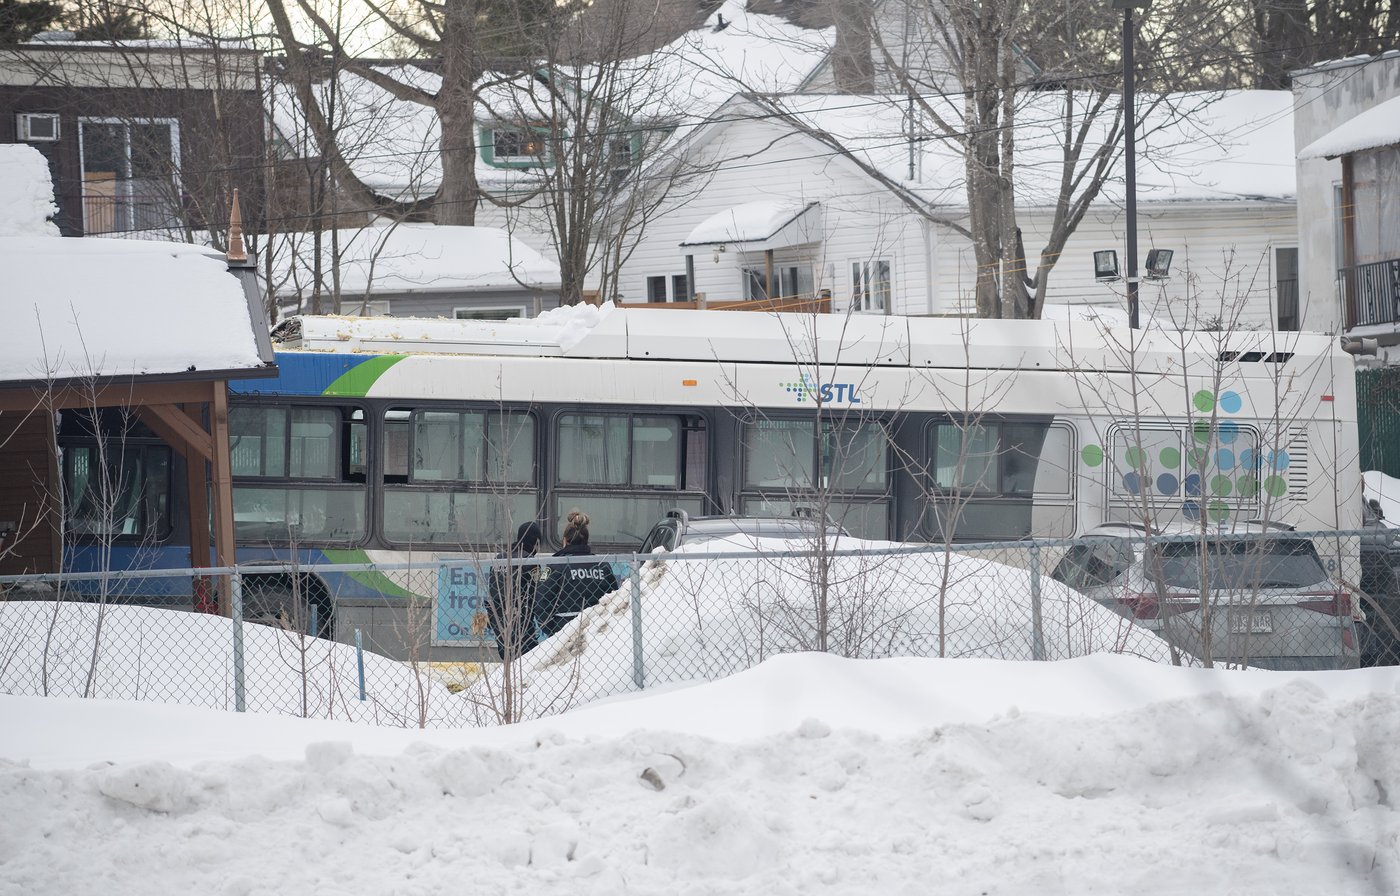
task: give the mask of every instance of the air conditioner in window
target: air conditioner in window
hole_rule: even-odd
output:
[[[49,142],[58,140],[60,131],[59,115],[51,113],[17,113],[17,132],[18,140],[22,142]]]

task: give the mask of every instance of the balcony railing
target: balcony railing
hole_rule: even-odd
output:
[[[1347,315],[1349,327],[1400,323],[1400,258],[1340,269],[1338,273],[1338,287]]]

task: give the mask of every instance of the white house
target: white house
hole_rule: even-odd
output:
[[[1298,159],[1298,197],[1300,254],[1300,308],[1305,327],[1320,329],[1344,329],[1351,336],[1377,338],[1381,355],[1390,364],[1400,364],[1400,50],[1379,55],[1330,62],[1293,74],[1294,118]]]
[[[676,203],[652,223],[618,279],[623,302],[678,300],[690,291],[716,301],[763,297],[770,275],[774,297],[830,291],[836,308],[878,313],[959,314],[971,312],[975,274],[971,242],[956,230],[968,217],[962,158],[955,149],[910,119],[905,97],[807,96],[781,98],[736,97],[687,139],[685,151],[724,159],[701,194]],[[1228,326],[1297,328],[1298,321],[1278,318],[1277,297],[1297,274],[1291,100],[1288,92],[1239,91],[1218,96],[1176,98],[1187,114],[1143,122],[1138,171],[1139,246],[1174,250],[1170,279],[1143,287],[1144,311],[1191,327],[1219,320]],[[1095,282],[1091,254],[1099,249],[1123,249],[1122,180],[1111,180],[1066,247],[1050,278],[1047,302],[1122,306],[1124,284]],[[1052,214],[1058,176],[1052,122],[1062,97],[1049,94],[1023,111],[1018,135],[1018,199],[1027,252],[1035,262]]]

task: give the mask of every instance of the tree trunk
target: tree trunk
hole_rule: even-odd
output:
[[[477,155],[474,83],[479,72],[475,39],[474,4],[468,0],[449,0],[445,9],[445,21],[441,45],[443,56],[442,85],[437,97],[436,108],[440,125],[440,154],[442,178],[433,206],[435,224],[473,226],[481,192],[476,175],[476,159]]]

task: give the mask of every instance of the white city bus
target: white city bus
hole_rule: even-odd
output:
[[[277,330],[279,378],[232,382],[229,420],[239,563],[294,559],[301,563],[376,562],[495,553],[520,521],[539,519],[549,539],[573,506],[590,513],[595,551],[631,552],[666,510],[747,516],[823,512],[856,537],[884,540],[980,542],[1075,535],[1107,521],[1197,522],[1216,530],[1263,518],[1307,530],[1360,527],[1353,364],[1332,338],[1314,334],[1129,331],[1080,323],[626,309],[599,314],[590,328],[562,310],[543,322],[293,317]],[[166,452],[141,468],[166,477],[163,517],[131,527],[131,564],[181,566],[181,482]],[[370,624],[373,607],[425,589],[390,576],[360,575],[334,584],[312,580],[323,613]],[[439,625],[438,644],[468,644],[483,634],[451,622]],[[129,430],[126,444],[159,451],[158,439]],[[453,591],[453,603],[477,611],[481,596]]]

